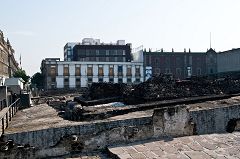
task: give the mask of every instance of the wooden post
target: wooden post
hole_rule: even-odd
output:
[[[13,106],[11,107],[12,111],[12,118],[14,115],[14,107]]]
[[[12,115],[11,111],[12,105],[9,109],[9,120],[10,122],[12,118],[11,113]]]
[[[6,114],[6,129],[8,126],[8,121],[9,123],[8,118],[8,111]]]
[[[4,116],[2,119],[2,134],[4,134]]]

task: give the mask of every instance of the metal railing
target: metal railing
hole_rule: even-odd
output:
[[[9,106],[4,108],[0,111],[1,129],[1,133],[0,136],[4,134],[4,130],[8,127],[9,123],[12,119],[13,117],[16,113],[20,105],[20,100],[19,98]]]

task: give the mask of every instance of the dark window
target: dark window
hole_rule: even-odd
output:
[[[123,62],[123,57],[117,57],[117,62]]]
[[[123,67],[122,66],[118,66],[118,75],[121,76],[123,75]]]
[[[140,83],[140,78],[136,78],[136,82],[139,83]]]
[[[92,78],[88,78],[88,83],[92,83]]]
[[[109,57],[109,62],[115,62],[115,57]]]
[[[80,78],[76,78],[76,82],[80,82]]]
[[[113,65],[110,65],[109,68],[109,76],[114,76],[114,69]]]
[[[64,78],[64,82],[69,82],[69,79],[68,78]]]
[[[132,79],[131,78],[127,78],[127,83],[132,83]]]
[[[114,78],[109,78],[109,82],[113,83],[114,82]]]
[[[106,54],[106,50],[99,50],[99,55],[101,56],[105,56]]]
[[[56,78],[51,78],[52,83],[53,82],[56,82]]]
[[[98,80],[99,82],[103,82],[103,78],[99,78]]]
[[[123,55],[123,50],[117,50],[117,55]]]
[[[123,81],[123,79],[122,78],[118,78],[118,83],[122,83]]]
[[[140,67],[138,66],[136,66],[135,71],[136,76],[140,76]]]
[[[93,74],[93,70],[92,66],[88,66],[87,70],[87,74],[88,76],[92,76]]]
[[[102,62],[106,62],[106,57],[99,57],[99,61]]]

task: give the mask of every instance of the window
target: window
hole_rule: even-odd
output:
[[[198,76],[201,75],[201,68],[197,68],[197,74]]]
[[[68,78],[64,78],[64,82],[67,83],[69,82],[69,79]]]
[[[106,62],[106,57],[99,57],[99,61],[102,62]]]
[[[76,76],[80,76],[81,74],[81,70],[80,65],[76,65],[75,70],[75,74]]]
[[[87,76],[92,76],[93,74],[93,70],[92,65],[88,65],[87,68]]]
[[[123,57],[121,56],[119,57],[117,57],[117,62],[123,62]]]
[[[80,78],[76,78],[76,83],[79,82],[80,82]]]
[[[160,68],[155,68],[155,74],[159,75],[160,73]]]
[[[99,82],[103,82],[103,78],[99,78],[98,81]]]
[[[51,78],[52,83],[53,82],[56,82],[56,78]]]
[[[136,66],[135,70],[135,74],[136,76],[140,76],[140,66]]]
[[[131,78],[127,78],[127,83],[132,83],[132,79]]]
[[[132,76],[132,71],[131,66],[127,66],[127,76]]]
[[[96,61],[96,57],[89,57],[89,61]]]
[[[111,65],[109,67],[109,76],[114,76],[114,67],[115,66]]]
[[[115,62],[115,57],[111,56],[110,58],[109,56],[109,62]]]
[[[109,82],[114,83],[114,78],[109,78]]]
[[[99,50],[99,55],[101,56],[105,56],[106,54],[106,50]]]
[[[120,65],[118,67],[118,76],[122,76],[123,74],[123,67],[124,66]]]
[[[68,76],[69,74],[69,69],[68,65],[64,65],[64,76]]]
[[[55,66],[51,66],[50,75],[52,76],[56,76],[56,67]]]
[[[103,72],[103,65],[99,65],[98,68],[98,74],[99,76],[103,76],[104,75]]]
[[[88,83],[92,83],[92,78],[88,78]]]
[[[169,68],[166,68],[165,71],[166,74],[170,74],[171,72]]]
[[[109,55],[114,55],[114,50],[109,50]]]
[[[122,83],[123,81],[123,79],[122,78],[118,78],[118,83]]]
[[[165,65],[170,65],[170,57],[166,57],[165,60]]]
[[[117,55],[123,55],[123,50],[117,50]]]
[[[181,76],[181,68],[176,68],[176,73],[177,77]]]
[[[140,83],[140,78],[136,78],[136,82],[139,83]]]

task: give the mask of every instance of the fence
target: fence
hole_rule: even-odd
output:
[[[0,136],[4,134],[4,130],[8,127],[9,121],[11,121],[13,116],[15,115],[20,105],[20,99],[18,99],[9,106],[2,109],[1,110],[0,112],[1,128]]]

